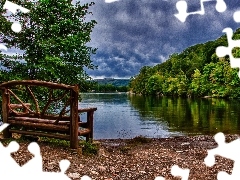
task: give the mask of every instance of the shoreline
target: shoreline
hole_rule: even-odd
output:
[[[166,179],[180,179],[171,175],[171,168],[173,165],[177,165],[181,168],[186,168],[190,169],[189,179],[217,179],[217,173],[220,171],[226,171],[227,173],[231,173],[233,165],[233,161],[220,157],[216,157],[216,164],[212,167],[207,167],[204,163],[204,159],[207,155],[207,150],[215,148],[218,146],[213,137],[209,135],[199,135],[195,136],[184,136],[165,138],[146,138],[150,141],[138,142],[140,141],[135,142],[130,139],[107,139],[94,141],[99,145],[98,155],[89,156],[81,155],[70,149],[65,147],[57,146],[44,142],[38,142],[42,154],[44,171],[59,171],[59,162],[63,159],[67,159],[72,163],[66,173],[71,179],[80,179],[83,175],[87,175],[93,179],[117,180],[124,179],[146,179],[153,180],[158,176],[162,176]],[[21,166],[33,157],[27,150],[28,142],[19,142],[20,146],[20,150],[12,155]],[[238,134],[231,135],[225,134],[226,142],[230,142],[240,137]]]

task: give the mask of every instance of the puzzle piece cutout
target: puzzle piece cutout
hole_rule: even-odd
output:
[[[187,10],[188,6],[186,1],[185,0],[181,0],[176,3],[176,7],[178,11],[178,14],[175,14],[175,17],[179,19],[181,22],[185,22],[186,18],[190,15],[198,14],[201,15],[205,14],[204,5],[203,3],[205,2],[212,1],[216,1],[216,5],[215,7],[218,12],[223,12],[225,11],[227,7],[225,2],[223,1],[225,0],[200,0],[201,9],[199,11],[191,12],[187,12]]]
[[[234,11],[233,17],[234,21],[238,23],[240,22],[240,11],[236,11],[235,13]]]
[[[233,31],[232,29],[228,27],[223,30],[223,32],[225,32],[227,36],[228,46],[229,47],[221,46],[217,47],[216,49],[216,53],[218,57],[223,57],[227,55],[229,55],[230,60],[230,64],[231,68],[240,68],[240,58],[234,58],[234,56],[232,54],[232,49],[236,47],[240,47],[240,40],[234,40],[232,39],[233,35]],[[240,76],[240,70],[239,72],[239,78]]]
[[[176,177],[178,176],[182,177],[182,180],[188,180],[189,175],[190,171],[189,169],[183,169],[181,168],[177,165],[173,165],[171,169],[171,174]],[[161,176],[159,176],[154,179],[156,180],[165,180],[165,178]]]
[[[0,171],[1,179],[4,179],[4,177],[8,177],[8,178],[12,179],[12,174],[13,176],[12,170],[18,170],[20,167],[16,162],[11,156],[10,154],[14,152],[18,151],[19,147],[18,143],[14,141],[11,141],[7,147],[5,147],[3,146],[1,142],[0,143]]]
[[[89,176],[83,175],[85,176],[82,176],[80,180],[92,180]]]
[[[233,167],[232,174],[230,175],[227,173],[223,171],[220,171],[217,176],[217,179],[220,180],[235,180],[239,179],[240,175],[240,170],[239,172],[240,166],[240,158],[239,154],[240,144],[240,139],[237,139],[229,143],[226,143],[224,134],[220,132],[215,135],[214,138],[218,145],[218,147],[210,150],[208,150],[208,154],[204,161],[207,166],[213,166],[215,163],[215,156],[217,155],[234,161],[234,165]]]
[[[47,179],[70,180],[71,180],[65,173],[65,172],[68,168],[70,164],[71,163],[67,160],[61,160],[59,164],[61,172],[43,172],[42,163],[42,157],[40,151],[40,149],[37,143],[33,142],[29,144],[28,149],[34,156],[33,158],[21,167],[17,164],[15,160],[11,157],[10,153],[15,152],[18,150],[19,146],[17,142],[13,141],[7,146],[9,147],[4,147],[1,143],[0,146],[0,173],[1,179],[17,179],[21,179],[30,180],[34,179],[38,180]],[[84,180],[87,180],[87,176],[85,176],[80,179]]]
[[[39,145],[35,142],[30,143],[28,147],[29,152],[33,154],[34,156],[33,158],[21,167],[18,164],[11,156],[11,153],[18,151],[19,147],[19,144],[15,141],[11,141],[7,147],[4,147],[2,143],[0,141],[0,178],[4,180],[7,179],[14,179],[35,180],[50,179],[67,180],[71,180],[65,173],[65,172],[68,168],[70,166],[70,162],[67,160],[61,160],[59,164],[60,170],[62,171],[58,172],[43,172],[42,164],[43,164]],[[0,132],[2,132],[9,124],[5,123],[0,126]],[[91,178],[87,176],[83,176],[80,180],[91,180]]]

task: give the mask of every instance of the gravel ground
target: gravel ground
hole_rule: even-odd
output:
[[[162,176],[166,179],[182,179],[179,177],[173,177],[171,174],[171,167],[175,164],[182,168],[186,168],[190,169],[189,179],[195,179],[212,180],[217,179],[217,173],[220,171],[226,171],[227,173],[231,173],[233,166],[233,161],[217,156],[215,165],[211,167],[207,167],[204,163],[204,159],[207,155],[207,150],[217,147],[217,144],[214,140],[213,136],[195,136],[191,137],[176,137],[170,138],[148,139],[148,142],[143,143],[131,140],[123,140],[119,139],[111,140],[98,140],[99,150],[97,155],[82,155],[66,147],[52,146],[45,142],[37,142],[40,146],[43,159],[43,163],[44,171],[59,171],[59,161],[63,159],[67,159],[72,163],[66,173],[71,179],[80,179],[83,175],[87,175],[93,179],[118,180],[130,179],[133,180],[153,180],[158,176]],[[27,150],[28,142],[19,142],[21,147],[19,151],[12,154],[13,157],[21,166],[33,157]],[[226,141],[229,142],[238,138],[238,135],[226,135]]]

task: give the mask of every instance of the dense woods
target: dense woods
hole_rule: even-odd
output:
[[[144,95],[151,95],[180,96],[203,96],[222,97],[235,98],[240,97],[240,81],[238,74],[239,68],[230,68],[229,57],[220,58],[216,56],[216,48],[219,46],[227,46],[227,38],[225,34],[219,38],[217,40],[195,45],[184,50],[184,52],[172,54],[166,62],[157,65],[153,67],[145,66],[141,68],[139,74],[131,78],[130,83],[131,92]],[[232,51],[234,57],[238,58],[240,53],[240,49],[235,47]],[[237,29],[232,39],[240,39],[240,29]]]
[[[130,80],[128,79],[110,79],[106,78],[104,79],[95,79],[90,81],[86,81],[85,83],[80,85],[81,91],[82,92],[103,92],[101,93],[108,92],[126,92],[129,90],[128,85]]]

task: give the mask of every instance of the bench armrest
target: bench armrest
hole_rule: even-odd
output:
[[[87,122],[85,122],[85,123],[80,120],[80,115],[79,117],[79,121],[82,122],[82,123],[87,125],[87,126],[92,128],[93,124],[93,115],[95,110],[96,112],[97,108],[81,108],[83,109],[78,109],[78,113],[82,113],[87,112]]]
[[[97,108],[80,108],[82,109],[78,109],[78,113],[87,112],[93,112],[97,110]]]

